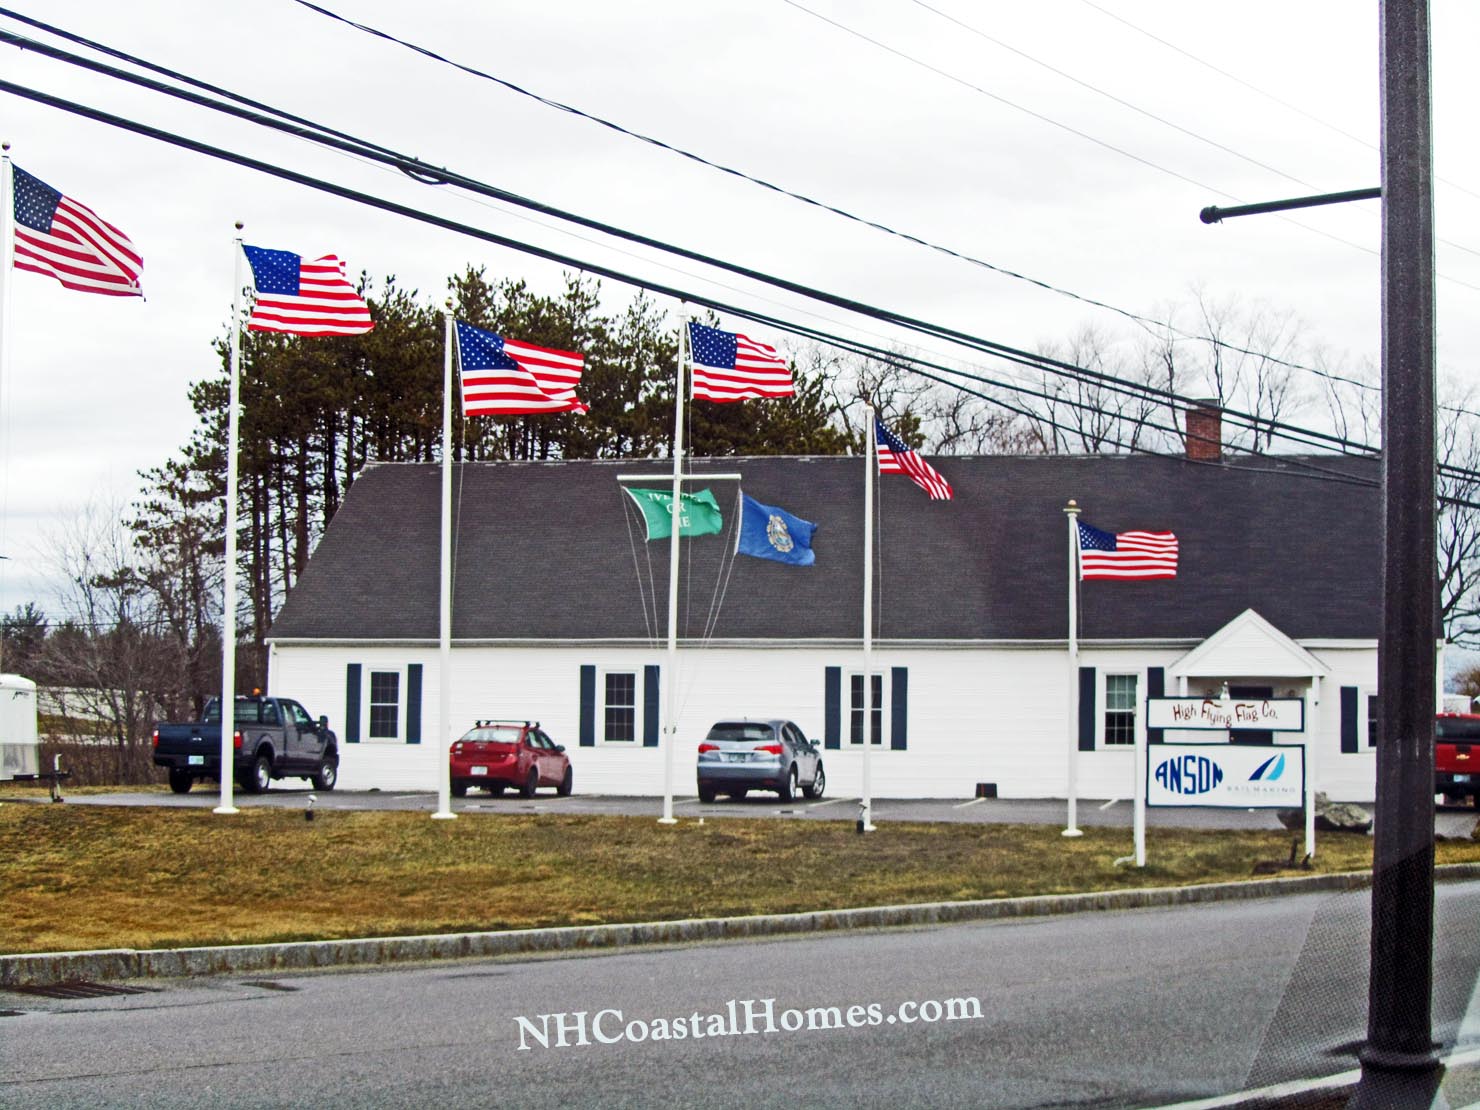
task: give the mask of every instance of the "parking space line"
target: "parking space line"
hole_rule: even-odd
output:
[[[850,800],[846,798],[838,797],[817,802],[807,807],[810,811],[826,806]]]
[[[679,799],[674,799],[673,805],[695,804],[700,800],[696,797]]]
[[[953,809],[967,808],[967,807],[979,804],[987,800],[985,797],[977,797],[963,803],[959,803],[952,806]]]
[[[1104,811],[1119,803],[1121,799],[1111,799],[1097,808],[1101,811]]]

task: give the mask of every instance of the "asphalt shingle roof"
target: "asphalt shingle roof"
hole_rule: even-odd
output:
[[[876,507],[875,636],[885,640],[1063,640],[1067,621],[1068,532],[1063,508],[1074,497],[1086,522],[1107,531],[1171,530],[1181,541],[1176,580],[1083,582],[1080,597],[1082,639],[1203,638],[1249,607],[1295,638],[1375,639],[1380,619],[1380,493],[1375,486],[1320,479],[1319,471],[1376,481],[1374,462],[1344,458],[1232,459],[1214,465],[1152,455],[934,458],[955,489],[954,501],[934,502],[902,475],[881,476]],[[665,636],[668,542],[647,543],[619,488],[618,473],[666,474],[663,460],[463,464],[454,471],[454,639],[653,639]],[[740,556],[724,579],[733,533],[684,541],[680,635],[702,637],[718,587],[724,595],[711,635],[721,639],[856,639],[861,635],[864,460],[846,456],[695,459],[693,472],[740,472],[745,493],[817,523],[815,566],[803,568]],[[271,629],[272,639],[429,639],[438,635],[440,465],[382,464],[367,468],[353,486]],[[728,526],[734,518],[735,481],[712,482]]]

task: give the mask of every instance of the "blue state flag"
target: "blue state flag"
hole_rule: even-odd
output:
[[[780,508],[761,503],[742,493],[741,521],[737,539],[736,553],[802,566],[815,564],[815,555],[810,545],[817,525],[793,515]]]

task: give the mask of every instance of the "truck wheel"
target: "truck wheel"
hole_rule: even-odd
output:
[[[321,765],[319,770],[312,778],[313,787],[319,791],[328,792],[333,790],[337,782],[337,758],[331,758],[325,760]]]
[[[244,791],[250,794],[260,794],[269,790],[271,781],[271,760],[266,754],[261,754],[255,760],[242,784]]]
[[[174,794],[184,794],[190,791],[193,781],[193,776],[187,771],[171,768],[168,773],[170,788]]]

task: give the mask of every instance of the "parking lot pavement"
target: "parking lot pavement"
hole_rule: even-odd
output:
[[[1063,799],[875,799],[872,808],[872,822],[943,822],[977,824],[1023,824],[1064,825],[1067,805]],[[480,793],[452,800],[452,811],[469,815],[567,813],[658,817],[662,811],[662,798],[579,794],[563,797],[544,791],[531,800],[512,795],[496,797]],[[674,813],[679,819],[752,818],[856,821],[860,812],[858,797],[841,797],[783,803],[762,794],[739,801],[727,799],[705,804],[693,796],[674,798]],[[436,812],[438,795],[429,791],[350,791],[316,792],[308,788],[276,787],[262,795],[233,794],[233,803],[240,808],[263,806],[307,808],[310,793],[318,810],[399,810]],[[1282,829],[1273,811],[1188,808],[1148,809],[1147,825],[1154,828]],[[67,796],[68,804],[150,806],[176,808],[214,808],[220,800],[219,791],[198,789],[184,796],[150,791]],[[1079,799],[1076,820],[1080,827],[1130,827],[1134,817],[1130,800]],[[1440,806],[1436,814],[1436,833],[1449,837],[1468,837],[1476,826],[1477,814],[1473,808]]]

